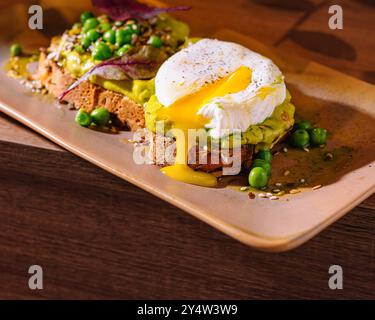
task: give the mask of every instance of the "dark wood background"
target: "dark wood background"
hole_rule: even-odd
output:
[[[375,298],[375,196],[371,197],[312,240],[291,252],[276,254],[259,252],[235,241],[178,209],[70,154],[7,117],[0,114],[0,298],[62,298],[186,299],[323,298]],[[177,0],[168,3],[190,3],[195,7],[191,13],[178,13],[179,17],[190,22],[194,34],[206,35],[225,27],[244,32],[268,44],[292,51],[363,79],[375,83],[374,39],[375,11],[372,1],[274,1],[270,0],[194,1]],[[332,31],[327,28],[328,4],[342,4],[344,11],[344,31]],[[40,264],[44,271],[44,290],[32,291],[27,286],[29,265]],[[328,267],[334,264],[342,265],[344,272],[344,290],[331,291],[328,287]]]

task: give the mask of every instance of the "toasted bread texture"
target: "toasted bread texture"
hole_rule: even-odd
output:
[[[137,103],[131,99],[123,95],[103,88],[88,81],[84,81],[64,98],[64,101],[68,103],[72,106],[77,109],[81,108],[89,112],[98,107],[104,107],[116,117],[116,124],[122,127],[127,127],[131,130],[134,131],[145,126],[144,110],[143,106]],[[59,66],[55,61],[47,59],[46,53],[41,52],[39,62],[37,77],[46,88],[50,94],[57,97],[69,87],[76,80]]]
[[[251,167],[253,151],[254,151],[254,146],[250,145],[242,145],[238,153],[231,149],[230,148],[227,160],[222,153],[217,150],[212,150],[212,151],[195,148],[190,149],[189,154],[189,159],[191,160],[196,159],[193,163],[188,164],[192,169],[211,173],[212,172],[216,172],[220,176],[223,168],[229,168],[233,166],[234,161],[241,164],[242,169],[247,170]],[[176,153],[176,144],[173,138],[156,134],[146,129],[144,139],[142,142],[149,147],[148,152],[148,156],[152,163],[162,167],[174,164]]]

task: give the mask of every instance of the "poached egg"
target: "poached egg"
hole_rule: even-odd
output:
[[[286,99],[286,88],[283,75],[277,66],[269,59],[238,44],[210,39],[202,39],[196,43],[178,52],[162,64],[155,78],[155,93],[158,100],[163,106],[160,112],[162,117],[173,122],[173,127],[183,131],[185,138],[175,134],[177,153],[175,164],[162,169],[163,173],[177,180],[199,185],[212,186],[216,185],[216,179],[213,175],[192,170],[187,164],[187,129],[206,129],[212,138],[219,139],[229,135],[238,130],[243,133],[252,125],[261,123],[273,113],[274,109]]]

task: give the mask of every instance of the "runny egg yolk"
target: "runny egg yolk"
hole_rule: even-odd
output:
[[[175,164],[161,169],[162,172],[173,179],[187,183],[208,187],[212,187],[217,184],[217,180],[215,176],[211,174],[193,170],[188,165],[188,129],[198,129],[203,128],[209,121],[202,116],[197,114],[202,105],[203,105],[213,98],[223,96],[241,91],[247,88],[251,81],[251,71],[249,67],[242,66],[232,73],[212,84],[203,87],[197,92],[182,98],[174,103],[170,106],[161,110],[159,114],[162,118],[170,120],[173,124],[173,128],[179,129],[180,134],[176,133],[174,136],[176,140],[176,155]]]

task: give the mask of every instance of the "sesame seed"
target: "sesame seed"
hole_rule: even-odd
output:
[[[248,188],[250,187],[244,186],[240,188],[240,191],[247,191],[250,189]]]
[[[270,200],[276,200],[280,199],[276,196],[272,196],[271,198],[270,196]]]
[[[296,194],[301,192],[302,191],[297,189],[293,189],[288,192],[291,194]]]
[[[266,197],[272,197],[274,195],[272,193],[268,192],[267,194],[266,192]]]
[[[300,179],[300,183],[303,183],[301,184],[305,183],[305,179],[301,178],[303,179]]]
[[[329,152],[325,154],[324,159],[325,160],[332,160],[334,157],[332,153]]]
[[[280,189],[273,189],[272,191],[273,193],[277,193],[280,192]]]
[[[277,187],[281,187],[282,185],[282,183],[275,183],[275,184]]]
[[[306,147],[304,148],[303,148],[305,152],[309,152],[310,150]]]
[[[283,150],[283,152],[287,153],[288,152],[288,148],[284,147]]]
[[[281,191],[276,194],[277,196],[281,196],[285,194],[285,191],[281,190],[283,191]]]
[[[290,173],[289,169],[288,171],[287,169],[284,173],[284,176],[288,176]]]
[[[258,196],[260,198],[267,198],[266,194],[264,193],[259,193]]]
[[[313,187],[312,190],[316,190],[322,187],[322,185],[317,185]]]

